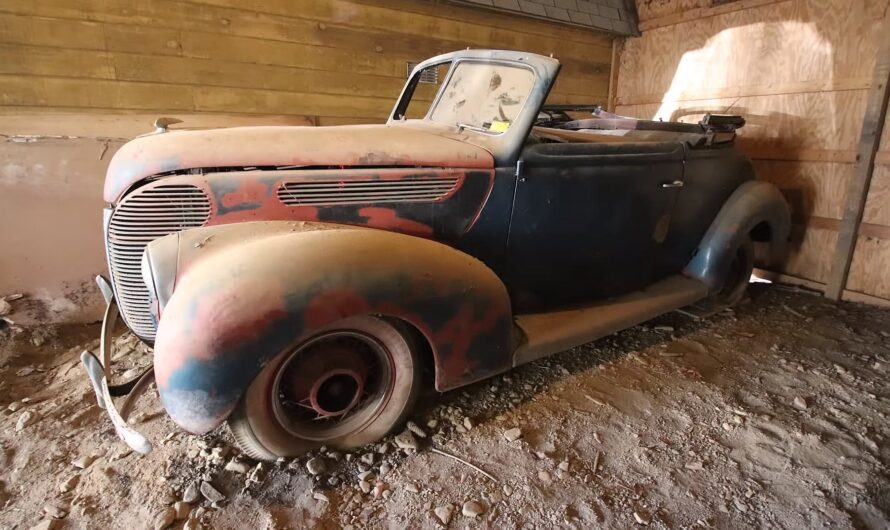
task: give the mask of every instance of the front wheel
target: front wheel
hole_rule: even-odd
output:
[[[254,380],[228,422],[236,440],[243,452],[254,459],[265,460],[296,456],[322,445],[340,449],[351,449],[378,440],[405,420],[417,398],[422,380],[420,363],[416,356],[409,332],[378,317],[361,316],[345,319],[327,328],[271,361]]]
[[[727,276],[721,289],[710,297],[703,301],[702,305],[709,309],[718,309],[735,305],[743,300],[753,271],[755,256],[755,248],[753,242],[749,236],[743,239],[735,250],[733,256]]]

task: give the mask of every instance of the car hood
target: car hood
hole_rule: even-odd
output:
[[[493,157],[486,149],[459,140],[425,132],[415,127],[406,127],[399,124],[317,127],[272,126],[201,130],[172,131],[140,137],[122,146],[111,160],[104,185],[104,201],[114,204],[135,183],[150,176],[173,171],[197,168],[308,166],[378,167],[383,166],[493,168]]]

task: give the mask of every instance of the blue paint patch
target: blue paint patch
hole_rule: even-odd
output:
[[[258,314],[245,315],[244,322],[262,323],[266,330],[260,335],[217,351],[201,351],[202,356],[213,355],[211,359],[199,359],[194,352],[184,351],[163,353],[183,358],[184,362],[169,377],[159,391],[170,416],[182,427],[193,432],[203,432],[223,422],[264,366],[275,357],[293,347],[296,341],[308,331],[306,316],[307,307],[325,293],[344,289],[353,293],[367,303],[373,315],[376,309],[395,304],[402,310],[390,316],[418,315],[421,321],[415,323],[430,329],[433,335],[440,334],[469,303],[472,308],[472,315],[466,324],[483,321],[493,308],[499,308],[503,302],[473,288],[470,279],[453,278],[443,285],[440,278],[431,278],[428,282],[420,281],[415,274],[404,272],[389,274],[361,274],[354,271],[345,278],[330,273],[308,286],[295,286],[289,294],[284,295],[282,314],[274,319]],[[440,342],[436,344],[440,361],[445,365],[459,353],[468,370],[461,374],[448,374],[449,381],[464,382],[467,374],[475,380],[509,369],[511,356],[510,341],[513,323],[509,314],[499,315],[488,329],[480,330],[472,337],[462,336],[470,341],[466,351],[455,352],[453,342]],[[194,318],[201,302],[216,292],[214,285],[203,284],[191,292],[191,299],[183,300],[188,318],[160,324],[175,327],[174,334],[184,336],[192,333],[192,326],[201,325]],[[239,275],[251,275],[252,269],[248,262],[226,265],[239,268]],[[455,333],[465,334],[470,330],[448,330]]]
[[[265,186],[264,196],[256,201],[246,201],[227,207],[224,203],[224,199],[226,195],[238,192],[244,181],[237,178],[227,177],[226,178],[210,179],[208,183],[216,205],[217,205],[217,215],[223,215],[234,212],[256,210],[262,206],[267,196],[271,194],[271,188],[275,181],[267,178],[251,178],[251,183]]]

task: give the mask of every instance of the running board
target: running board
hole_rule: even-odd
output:
[[[706,297],[709,291],[703,283],[683,276],[673,276],[653,284],[642,290],[582,308],[555,312],[515,316],[515,323],[523,332],[524,338],[514,354],[513,365],[517,366],[597,339],[646,321],[673,310],[689,305]]]

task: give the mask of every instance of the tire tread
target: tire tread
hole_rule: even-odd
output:
[[[228,424],[236,443],[242,452],[254,460],[265,461],[273,461],[278,458],[264,446],[256,436],[252,428],[248,419],[244,398],[242,398],[234,411],[228,420]]]

